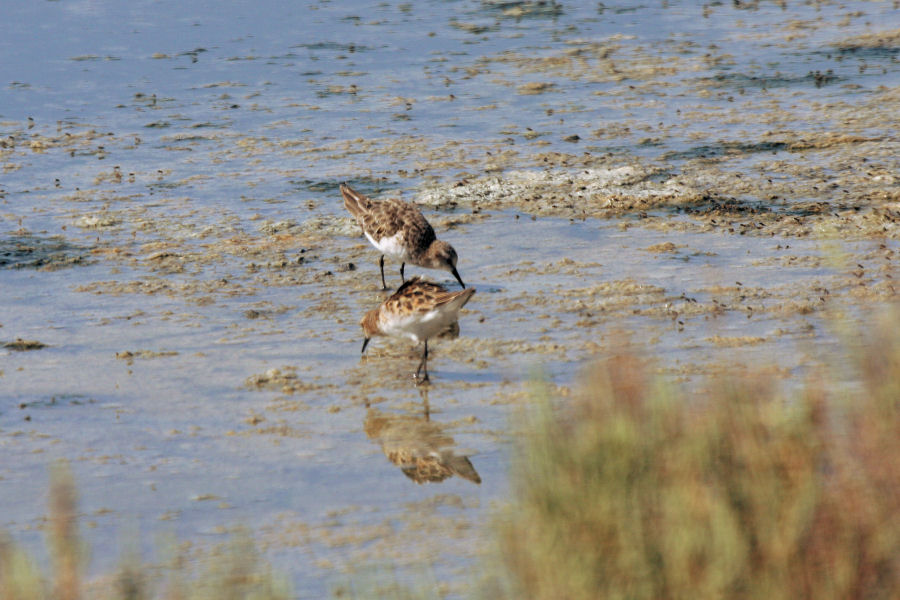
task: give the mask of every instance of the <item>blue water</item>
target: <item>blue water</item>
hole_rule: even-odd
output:
[[[586,330],[561,291],[631,278],[666,291],[641,309],[677,301],[681,293],[707,299],[710,285],[774,286],[833,284],[841,272],[829,264],[783,268],[765,260],[781,256],[780,242],[806,257],[829,253],[814,240],[757,240],[717,234],[668,234],[686,248],[672,255],[645,252],[661,235],[604,221],[528,220],[503,211],[438,233],[459,250],[461,275],[479,290],[462,325],[462,342],[498,339],[513,350],[469,358],[435,347],[432,419],[444,424],[483,478],[480,487],[457,478],[421,487],[408,480],[364,434],[365,400],[401,415],[418,414],[420,399],[402,371],[416,363],[404,344],[382,344],[361,364],[358,317],[381,298],[374,288],[377,258],[360,237],[318,235],[315,228],[280,242],[260,229],[265,222],[344,218],[336,184],[346,180],[372,194],[396,190],[409,199],[422,184],[481,175],[499,154],[504,168],[535,168],[544,152],[608,154],[612,164],[663,163],[672,168],[700,154],[718,156],[733,143],[752,143],[775,126],[758,117],[777,105],[797,117],[791,127],[802,134],[830,131],[838,125],[820,103],[861,104],[880,87],[900,85],[899,49],[835,46],[855,35],[900,26],[900,16],[890,2],[850,2],[834,5],[760,3],[756,8],[689,2],[614,3],[433,1],[400,3],[263,1],[259,2],[85,1],[5,2],[0,10],[0,254],[13,256],[19,243],[84,259],[75,266],[47,271],[5,260],[0,265],[0,339],[37,339],[50,345],[41,351],[0,354],[0,524],[46,563],[42,531],[48,463],[68,458],[79,486],[85,536],[93,548],[90,574],[108,573],[116,566],[123,529],[138,527],[148,561],[159,551],[154,535],[171,533],[200,545],[221,542],[227,528],[244,523],[256,534],[268,558],[289,575],[300,598],[317,598],[367,564],[391,564],[408,544],[413,562],[422,554],[438,580],[460,583],[459,573],[477,562],[491,503],[508,499],[508,417],[537,366],[562,385],[572,384],[591,342],[614,344],[620,326],[676,364],[713,359],[723,351],[702,342],[711,334],[770,336],[778,347],[753,347],[740,359],[780,357],[790,369],[803,366],[806,334],[780,342],[775,330],[807,332],[805,316],[749,318],[743,313],[679,329],[667,318],[633,316]],[[289,365],[316,388],[295,395],[246,388],[248,377]],[[181,272],[167,272],[149,257],[166,250],[184,258]],[[601,266],[559,275],[548,268],[569,257]],[[159,293],[115,292],[107,282],[166,285]],[[275,533],[301,523],[314,531],[309,540],[282,541]],[[385,523],[390,533],[336,545],[331,536],[372,532]],[[178,353],[126,362],[115,354],[140,350]],[[410,524],[442,517],[447,539]],[[285,426],[288,434],[254,433],[253,414],[265,417],[260,427]],[[266,265],[310,256],[302,269]],[[550,84],[542,94],[519,93],[529,82]],[[244,314],[258,308],[279,309],[258,320]],[[558,344],[556,352],[530,351],[528,344]],[[84,225],[101,216],[115,219],[108,227]],[[281,274],[297,276],[297,283],[272,283]],[[791,295],[783,289],[765,302],[776,303]],[[890,127],[858,134],[897,135]],[[450,505],[430,514],[429,502]],[[728,119],[737,106],[745,117]]]

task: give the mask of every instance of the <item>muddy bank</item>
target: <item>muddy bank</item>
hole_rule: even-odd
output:
[[[703,385],[704,374],[774,362],[773,380],[788,387],[840,355],[841,330],[895,301],[898,201],[898,44],[889,3],[700,5],[672,2],[622,9],[597,4],[464,2],[390,5],[315,3],[302,16],[273,5],[252,18],[231,6],[215,16],[184,3],[166,28],[111,26],[111,14],[55,3],[28,5],[42,17],[1,41],[34,58],[7,85],[9,100],[0,119],[0,277],[4,293],[0,381],[0,445],[10,457],[0,474],[0,493],[9,512],[1,526],[28,543],[41,544],[45,464],[60,456],[72,461],[97,558],[91,569],[114,570],[121,523],[135,524],[147,541],[162,529],[188,539],[198,560],[239,522],[249,526],[274,562],[293,576],[302,597],[321,598],[330,584],[378,561],[415,568],[426,555],[444,592],[461,594],[460,575],[477,563],[490,505],[506,498],[506,449],[517,434],[508,417],[530,401],[529,381],[541,376],[563,397],[585,361],[633,345],[658,355],[657,371],[686,386]],[[361,358],[359,318],[382,300],[377,254],[342,207],[338,186],[343,181],[374,197],[400,196],[419,203],[441,237],[458,249],[460,274],[477,292],[461,315],[459,335],[430,345],[433,384],[426,404],[410,378],[421,352],[406,340],[377,340]],[[406,270],[455,286],[449,275],[408,266]],[[146,23],[161,22],[148,4],[130,8]],[[399,264],[387,261],[388,285],[400,284]]]

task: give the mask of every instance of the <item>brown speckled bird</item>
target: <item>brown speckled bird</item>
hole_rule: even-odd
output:
[[[365,338],[362,348],[364,353],[371,338],[377,335],[408,337],[416,343],[424,342],[423,356],[414,376],[418,382],[428,381],[427,361],[428,355],[428,339],[444,331],[457,320],[459,311],[468,301],[475,292],[475,287],[453,292],[449,292],[441,285],[423,280],[417,276],[407,281],[378,307],[368,312],[360,322]],[[424,370],[424,375],[420,380],[420,375]]]
[[[391,414],[369,407],[364,425],[364,430],[369,438],[380,443],[383,452],[390,462],[398,466],[407,477],[418,484],[429,483],[439,483],[455,475],[479,485],[482,480],[468,457],[456,453],[454,440],[445,432],[446,426],[430,420],[430,416],[426,401],[424,416],[402,415]]]
[[[357,192],[344,183],[340,187],[346,209],[356,218],[368,240],[381,252],[380,266],[383,289],[387,289],[384,276],[384,256],[389,255],[401,261],[401,282],[405,281],[404,272],[405,264],[409,263],[426,268],[448,270],[465,289],[465,285],[456,269],[457,253],[451,245],[437,239],[434,230],[416,206],[398,199],[392,199],[377,201]]]

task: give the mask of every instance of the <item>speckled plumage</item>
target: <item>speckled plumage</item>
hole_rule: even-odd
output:
[[[454,450],[454,440],[444,432],[444,427],[430,420],[427,408],[424,417],[405,415],[393,415],[370,408],[364,423],[364,429],[368,437],[379,442],[385,455],[391,462],[399,467],[406,476],[417,483],[440,482],[455,475],[477,484],[481,483],[481,478],[467,456],[456,454]]]
[[[365,337],[363,352],[372,336],[381,335],[407,337],[416,343],[424,342],[423,357],[416,372],[416,378],[424,368],[423,381],[428,380],[427,366],[428,348],[428,339],[440,333],[457,321],[459,311],[468,301],[475,292],[474,287],[449,293],[442,285],[423,280],[417,276],[404,283],[401,287],[378,307],[368,312],[360,322]]]
[[[340,185],[345,207],[355,218],[369,241],[382,253],[380,263],[383,288],[387,289],[383,273],[384,256],[389,255],[401,261],[401,280],[404,280],[404,269],[407,262],[426,268],[441,269],[451,272],[463,288],[466,288],[456,269],[457,254],[451,245],[437,239],[434,230],[416,206],[398,199],[392,199],[377,201],[357,192],[345,184]]]

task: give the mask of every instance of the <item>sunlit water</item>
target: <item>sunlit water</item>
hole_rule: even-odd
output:
[[[898,15],[891,2],[769,5],[743,10],[726,3],[659,2],[623,7],[600,3],[537,2],[297,3],[127,2],[8,2],[0,26],[0,137],[5,139],[0,195],[0,339],[38,339],[48,347],[30,352],[3,351],[0,380],[0,524],[40,556],[49,462],[67,457],[77,478],[93,573],[110,572],[127,531],[139,530],[146,554],[159,549],[161,532],[200,544],[220,542],[231,526],[247,524],[275,565],[289,574],[299,597],[319,598],[356,566],[425,562],[440,581],[459,581],[483,540],[490,503],[507,498],[508,420],[532,377],[543,376],[568,386],[599,346],[613,347],[624,337],[653,348],[672,371],[722,358],[712,336],[769,340],[743,348],[736,363],[773,360],[798,373],[816,351],[823,327],[818,317],[788,311],[755,318],[752,309],[711,320],[678,314],[685,297],[711,303],[719,288],[779,289],[798,284],[814,303],[811,290],[846,286],[839,253],[877,251],[877,239],[828,248],[812,240],[761,239],[736,235],[668,233],[675,251],[648,251],[662,235],[610,221],[529,218],[525,212],[504,210],[437,230],[459,251],[461,276],[478,290],[461,324],[461,339],[433,344],[431,421],[442,425],[482,478],[480,486],[458,477],[418,486],[389,461],[364,426],[371,409],[419,419],[423,400],[408,378],[418,359],[406,342],[375,341],[368,360],[360,362],[358,318],[380,300],[375,252],[349,233],[320,234],[344,215],[336,185],[346,179],[370,194],[394,189],[411,198],[420,184],[478,175],[503,152],[503,167],[534,167],[533,156],[551,151],[607,153],[623,162],[662,158],[674,164],[762,134],[771,122],[729,124],[715,115],[740,100],[782,90],[782,103],[855,102],[876,87],[898,85],[897,51],[835,49],[834,41],[870,31]],[[553,67],[553,60],[581,53],[592,44],[615,44],[624,64],[679,65],[672,73],[622,81]],[[567,290],[628,280],[655,290],[607,320],[565,296]],[[274,368],[296,373],[297,390],[256,389],[253,378]],[[798,129],[827,130],[827,116],[810,111]],[[681,121],[681,111],[709,110],[710,120]],[[793,298],[784,290],[756,301],[759,307]],[[770,36],[793,22],[803,37]],[[42,270],[46,256],[63,257],[62,269]],[[589,133],[628,123],[615,137]],[[452,224],[457,214],[445,211],[436,222]],[[549,89],[527,94],[529,83]]]

